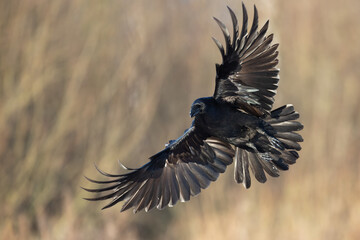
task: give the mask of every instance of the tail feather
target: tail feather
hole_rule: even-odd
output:
[[[289,165],[294,164],[299,157],[298,151],[302,150],[299,142],[303,141],[302,136],[295,132],[302,130],[303,126],[300,122],[296,121],[299,117],[299,115],[291,104],[288,104],[272,111],[270,115],[265,118],[266,125],[264,128],[265,133],[268,140],[264,140],[264,138],[259,138],[255,144],[258,151],[250,151],[236,147],[235,158],[235,179],[237,183],[242,183],[248,189],[251,185],[251,180],[248,168],[250,168],[257,181],[264,183],[267,179],[265,173],[273,177],[279,177],[279,170],[285,171],[289,169]]]
[[[237,183],[241,183],[243,184],[245,188],[249,188],[251,185],[251,180],[249,170],[249,161],[248,154],[249,156],[250,152],[244,150],[237,147],[236,146],[235,157],[235,180]]]
[[[286,105],[285,105],[276,109],[271,111],[270,116],[270,118],[277,118],[281,116],[286,116],[290,115],[295,112],[294,108],[292,104],[288,104]]]
[[[278,177],[279,175],[279,171],[274,165],[272,162],[272,158],[271,158],[270,154],[266,153],[264,154],[258,153],[256,155],[259,161],[266,172],[266,173],[272,177]]]
[[[257,154],[250,153],[252,154],[248,154],[249,161],[250,165],[250,167],[257,181],[262,182],[260,183],[265,183],[267,180],[264,170],[261,163],[259,162],[262,160],[259,160]]]
[[[297,159],[299,158],[299,154],[295,151],[290,151],[286,150],[288,151],[283,151],[281,155],[280,154],[280,159],[283,161],[288,164],[295,164]]]
[[[275,123],[271,124],[271,125],[275,131],[279,132],[294,131],[298,131],[302,129],[303,127],[303,126],[300,122],[294,121],[286,121],[284,122]]]
[[[291,141],[298,142],[302,142],[303,140],[302,136],[300,134],[293,132],[277,132],[279,133],[275,134],[278,139],[287,139]]]
[[[270,115],[266,118],[265,119],[266,122],[270,124],[283,123],[283,122],[295,120],[299,118],[299,113],[295,111],[293,106],[294,105],[288,104],[272,111]]]
[[[301,148],[300,144],[296,142],[289,139],[282,138],[278,138],[282,143],[286,149],[294,149],[298,151],[302,150],[301,149]]]

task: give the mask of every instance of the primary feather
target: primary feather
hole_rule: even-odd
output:
[[[269,113],[272,108],[279,78],[279,69],[275,67],[278,63],[278,52],[276,51],[278,44],[271,45],[273,35],[266,36],[266,32],[268,28],[269,20],[258,32],[258,15],[256,7],[254,5],[254,16],[251,30],[247,32],[248,15],[245,7],[243,4],[243,24],[241,34],[238,34],[238,21],[233,11],[228,7],[230,13],[233,25],[233,39],[231,43],[229,32],[224,24],[219,20],[215,18],[224,35],[226,44],[226,52],[218,40],[213,39],[219,48],[222,56],[223,62],[216,65],[216,85],[214,95],[215,99],[227,102],[251,114],[259,116]]]

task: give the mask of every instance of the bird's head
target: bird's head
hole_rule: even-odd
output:
[[[190,114],[191,118],[197,116],[195,115],[201,114],[205,112],[206,105],[204,101],[202,101],[204,100],[200,98],[196,100],[193,103],[191,107]]]

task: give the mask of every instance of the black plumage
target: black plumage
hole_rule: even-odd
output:
[[[233,11],[228,7],[233,25],[233,37],[221,21],[215,18],[225,38],[226,49],[217,39],[213,38],[221,53],[223,62],[216,65],[216,84],[213,96],[195,100],[191,107],[190,115],[194,118],[192,125],[181,137],[166,144],[165,149],[151,157],[149,162],[137,169],[131,169],[124,167],[129,173],[115,175],[106,173],[97,168],[100,173],[111,179],[106,181],[88,180],[104,187],[92,189],[84,189],[89,192],[105,193],[101,196],[86,199],[92,201],[112,199],[104,208],[108,208],[120,202],[124,202],[121,212],[133,207],[135,212],[145,209],[147,211],[155,207],[161,209],[167,206],[173,206],[179,201],[188,201],[190,197],[199,194],[201,190],[207,188],[211,181],[215,181],[220,173],[225,172],[227,166],[235,160],[235,182],[244,184],[247,189],[251,186],[250,168],[257,181],[264,183],[267,179],[266,174],[273,177],[279,177],[279,170],[288,170],[290,164],[294,164],[299,157],[297,152],[301,149],[299,142],[303,141],[302,136],[295,132],[303,128],[302,124],[297,121],[299,115],[291,104],[272,110],[275,95],[279,79],[277,44],[272,44],[273,35],[266,36],[269,20],[258,32],[258,15],[255,5],[253,22],[249,32],[247,29],[248,15],[243,3],[243,22],[241,32],[239,32],[238,21]]]

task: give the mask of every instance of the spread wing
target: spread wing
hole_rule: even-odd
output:
[[[91,182],[102,185],[99,189],[84,189],[89,192],[102,193],[102,195],[86,199],[95,201],[100,200],[113,199],[102,209],[110,207],[122,201],[125,202],[121,210],[121,212],[133,207],[135,212],[142,210],[148,211],[155,207],[161,209],[167,206],[173,206],[179,201],[183,202],[200,193],[201,189],[207,188],[211,181],[215,181],[219,175],[225,171],[227,165],[232,164],[234,153],[233,147],[215,138],[208,138],[200,133],[192,125],[180,138],[169,142],[164,150],[151,157],[149,162],[137,169],[131,169],[125,168],[130,172],[123,174],[115,175],[106,173],[98,169],[101,174],[111,179],[103,182],[86,178]]]
[[[275,67],[278,63],[278,52],[276,51],[278,44],[270,45],[273,39],[273,35],[265,36],[268,26],[269,20],[258,32],[258,15],[256,7],[254,5],[254,16],[252,26],[249,32],[247,31],[248,18],[246,9],[243,3],[243,23],[240,35],[239,33],[238,21],[233,11],[228,7],[232,19],[233,27],[233,36],[232,41],[228,30],[222,22],[214,18],[220,27],[225,37],[226,51],[221,43],[217,39],[213,38],[221,53],[223,61],[221,65],[216,64],[216,82],[214,98],[219,101],[225,101],[244,111],[257,116],[261,116],[265,114],[269,114],[273,104],[279,79],[278,75],[279,69]]]

